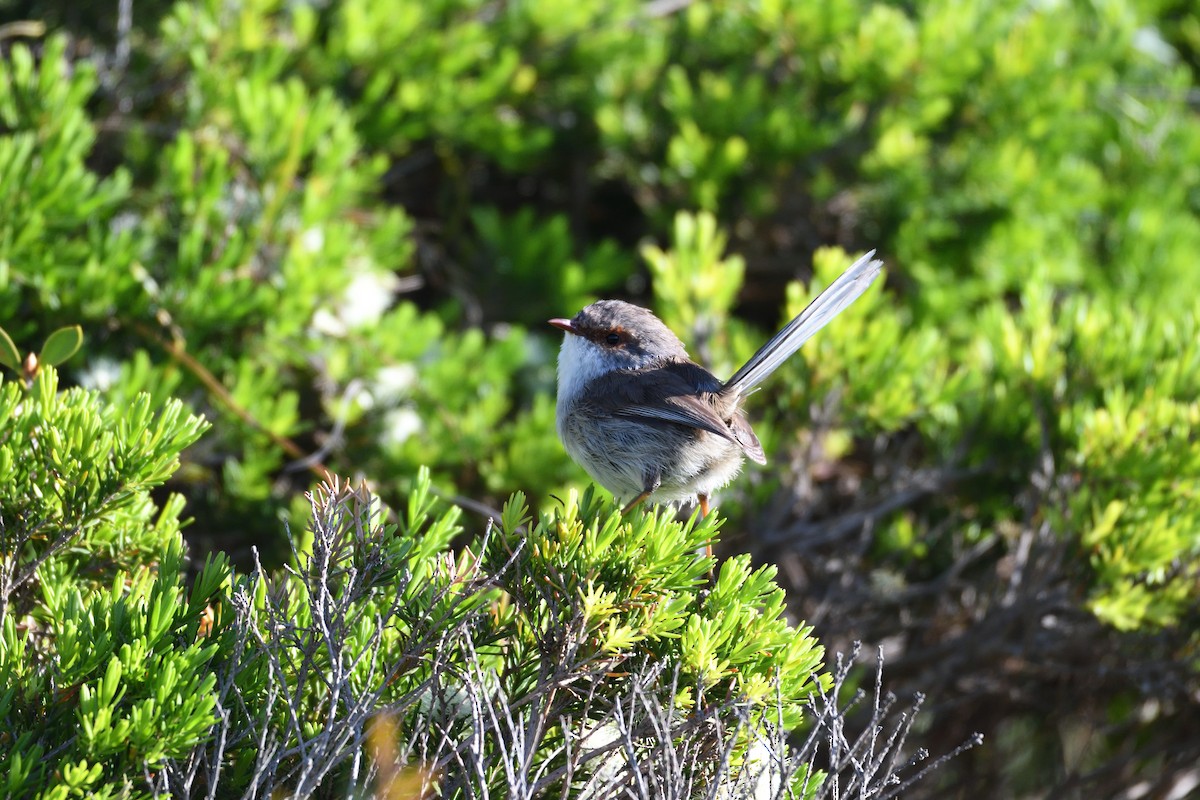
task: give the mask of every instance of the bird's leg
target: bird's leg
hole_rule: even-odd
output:
[[[646,477],[645,483],[642,492],[638,495],[622,509],[622,515],[627,514],[643,502],[655,491],[661,486],[661,477],[657,473]]]
[[[700,512],[700,519],[704,519],[709,512],[709,498],[707,494],[698,494],[697,499]],[[711,543],[705,545],[705,556],[711,559],[713,555]],[[710,572],[710,579],[713,577]]]
[[[630,512],[645,500],[646,500],[650,493],[649,491],[644,491],[639,494],[621,510],[622,515],[628,514]]]

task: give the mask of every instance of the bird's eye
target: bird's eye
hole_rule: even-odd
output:
[[[612,332],[607,335],[605,341],[610,345],[614,346],[620,343],[621,339],[620,335],[616,332]]]

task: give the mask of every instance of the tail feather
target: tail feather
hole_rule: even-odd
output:
[[[882,270],[882,261],[872,259],[876,251],[872,250],[860,258],[817,297],[794,319],[758,350],[725,384],[725,391],[743,395],[764,380],[792,355],[809,339],[865,292]]]

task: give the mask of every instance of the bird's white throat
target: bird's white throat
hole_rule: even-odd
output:
[[[580,395],[585,387],[592,381],[618,367],[608,361],[596,346],[576,335],[566,334],[559,352],[557,371],[557,410],[560,418],[567,409]]]

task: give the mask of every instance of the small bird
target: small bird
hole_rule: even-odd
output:
[[[746,456],[760,464],[766,463],[764,452],[741,407],[746,396],[832,319],[859,297],[879,275],[883,265],[870,252],[859,259],[724,382],[691,360],[679,338],[649,310],[623,301],[603,300],[589,305],[571,319],[554,318],[548,323],[566,332],[558,358],[556,428],[567,452],[596,481],[620,499],[630,498],[622,513],[627,513],[644,501],[664,503],[697,502],[702,515],[708,514],[710,496],[737,476]]]

